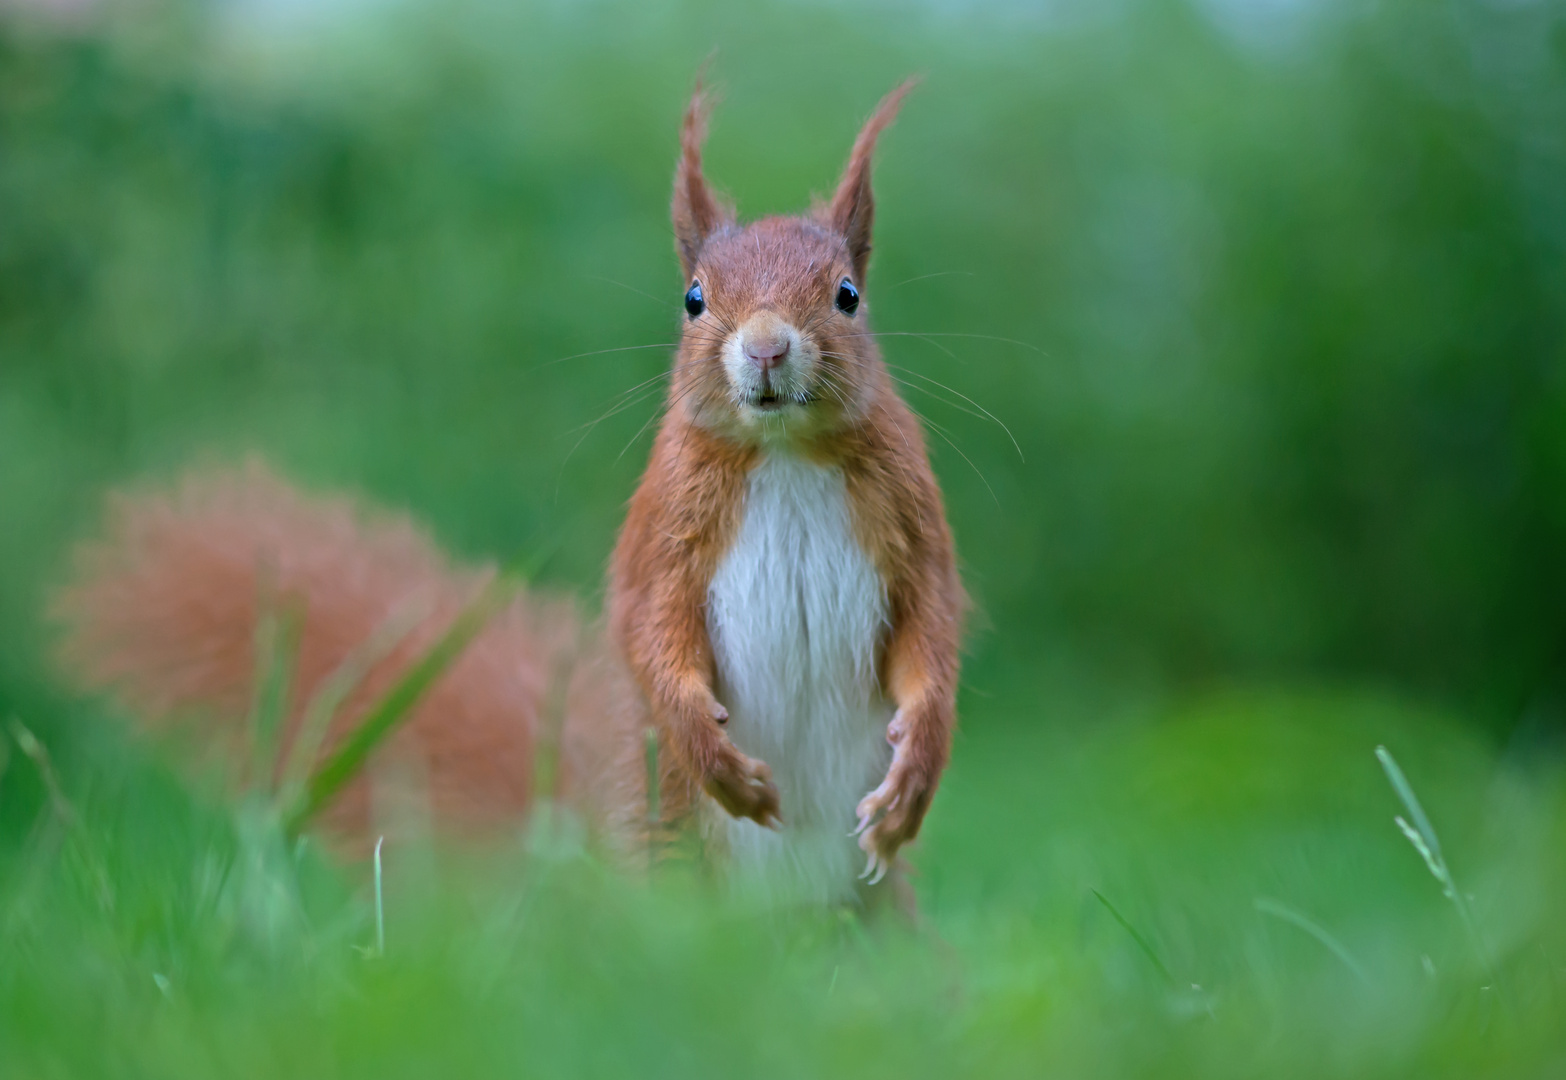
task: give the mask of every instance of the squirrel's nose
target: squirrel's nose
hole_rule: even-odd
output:
[[[789,351],[789,343],[786,337],[780,335],[774,337],[746,338],[743,348],[745,356],[764,373],[781,366]]]

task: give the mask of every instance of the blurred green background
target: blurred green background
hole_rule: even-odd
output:
[[[72,810],[65,815],[16,743],[1,774],[0,1029],[18,1075],[427,1075],[570,1062],[576,1074],[624,1075],[624,1069],[820,1074],[1550,1075],[1566,951],[1548,913],[1565,899],[1555,759],[1566,703],[1566,5],[1539,0],[1120,0],[1116,2],[419,3],[12,5],[0,11],[0,715],[21,717],[54,754]],[[556,549],[544,578],[595,598],[621,509],[644,462],[656,397],[593,423],[667,362],[672,342],[681,286],[666,215],[678,120],[696,68],[713,49],[722,99],[708,149],[708,174],[749,216],[798,210],[833,184],[857,127],[881,93],[912,71],[926,76],[877,158],[877,248],[866,295],[890,361],[912,371],[976,608],[956,759],[916,860],[930,936],[891,944],[829,921],[784,931],[654,890],[628,901],[573,856],[527,878],[528,920],[498,876],[453,869],[449,889],[409,882],[410,958],[368,976],[337,935],[364,930],[363,883],[320,865],[328,897],[280,929],[226,869],[253,849],[218,797],[186,784],[53,678],[43,604],[112,486],[260,451],[287,475],[409,509],[464,558]],[[1398,752],[1474,894],[1480,949],[1390,819],[1401,808],[1370,752],[1381,741]],[[515,915],[534,951],[480,979],[468,964]],[[107,1054],[66,1034],[83,1017],[102,1026]],[[1274,899],[1333,940],[1263,910]]]

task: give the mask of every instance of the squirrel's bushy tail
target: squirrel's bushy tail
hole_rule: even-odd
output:
[[[302,713],[328,680],[359,662],[365,668],[328,727],[322,750],[328,753],[486,586],[496,571],[455,567],[424,532],[405,517],[371,511],[348,497],[302,495],[253,462],[244,468],[191,473],[172,489],[112,496],[106,533],[78,549],[73,579],[55,600],[54,613],[66,629],[60,653],[67,675],[83,689],[111,693],[141,724],[172,733],[251,777],[275,775],[299,734]],[[392,737],[375,753],[369,772],[342,791],[325,813],[327,827],[342,837],[363,838],[375,827],[380,791],[423,791],[438,823],[451,829],[480,829],[518,819],[533,796],[536,754],[551,730],[558,732],[580,634],[578,615],[571,601],[523,593],[497,614],[428,691]],[[259,762],[248,730],[256,684],[258,624],[271,611],[297,612],[297,657],[277,742],[279,758]]]

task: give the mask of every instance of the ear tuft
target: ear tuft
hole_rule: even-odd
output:
[[[842,178],[831,202],[829,212],[830,223],[847,240],[856,278],[862,286],[870,252],[874,206],[870,180],[872,159],[878,135],[896,118],[905,97],[920,80],[917,76],[906,80],[882,99],[857,136]]]
[[[686,279],[692,277],[697,258],[706,239],[714,232],[733,221],[733,211],[715,197],[705,180],[702,170],[701,150],[706,137],[712,103],[699,77],[684,117],[681,132],[681,154],[676,170],[671,215],[678,253]]]

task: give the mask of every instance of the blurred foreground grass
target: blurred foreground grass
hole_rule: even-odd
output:
[[[66,804],[44,809],[26,840],[0,863],[0,1072],[14,1077],[551,1076],[1551,1076],[1565,1059],[1566,939],[1559,916],[1566,888],[1557,775],[1502,761],[1451,721],[1374,696],[1317,692],[1225,694],[1164,717],[1131,717],[1084,740],[1004,723],[976,708],[916,861],[923,925],[865,924],[851,912],[767,912],[670,866],[649,883],[619,878],[583,851],[569,821],[555,818],[484,852],[406,843],[385,851],[385,955],[376,956],[371,880],[366,868],[339,870],[310,845],[291,853],[249,813],[194,797],[136,749],[106,747]],[[1430,814],[1480,931],[1472,940],[1392,818],[1405,813],[1372,754],[1372,738],[1392,746]],[[37,786],[35,763],[12,746],[6,785]]]

